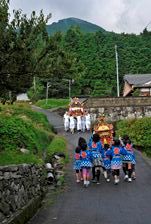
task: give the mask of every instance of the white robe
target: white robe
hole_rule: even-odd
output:
[[[82,129],[81,124],[81,116],[77,116],[77,130],[80,131]]]
[[[90,130],[91,123],[90,114],[86,114],[88,115],[85,115],[86,123],[86,129],[89,130]]]
[[[64,128],[66,132],[69,128],[69,115],[65,114],[64,115]]]
[[[82,116],[81,119],[81,129],[84,133],[85,131],[86,125],[85,116]]]
[[[70,116],[70,128],[72,131],[75,127],[75,124],[74,117]]]

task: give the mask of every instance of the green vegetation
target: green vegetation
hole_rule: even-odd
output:
[[[16,164],[27,163],[33,163],[40,164],[44,162],[43,157],[45,153],[51,155],[55,152],[60,152],[65,151],[66,146],[65,141],[58,137],[53,133],[52,128],[49,124],[47,118],[42,114],[31,110],[29,106],[21,104],[10,106],[1,106],[0,109],[0,165]],[[26,151],[23,154],[22,149]],[[50,152],[52,148],[52,153]]]
[[[69,99],[48,99],[48,101],[46,105],[46,100],[40,100],[35,104],[38,106],[45,109],[60,108],[64,108],[68,106],[69,104]]]
[[[16,94],[27,91],[33,101],[44,98],[48,81],[51,85],[49,91],[49,98],[65,98],[68,96],[69,84],[71,84],[71,96],[83,95],[98,96],[116,96],[116,74],[115,51],[116,44],[119,56],[119,71],[120,89],[122,93],[123,78],[124,74],[139,74],[150,73],[151,69],[151,63],[149,59],[151,52],[151,33],[146,28],[140,35],[130,34],[117,34],[113,32],[108,32],[84,21],[72,18],[58,22],[64,25],[68,22],[67,28],[70,27],[65,33],[57,32],[53,36],[49,36],[47,27],[46,26],[51,16],[49,15],[45,17],[42,10],[38,16],[33,10],[29,19],[19,10],[14,13],[14,19],[9,21],[9,0],[2,0],[0,4],[0,53],[0,97],[4,103],[9,97],[13,102]],[[98,32],[88,32],[88,27],[92,30]],[[68,82],[74,79],[74,83]]]
[[[140,35],[130,34],[118,34],[111,32],[106,32],[98,31],[94,33],[85,33],[81,31],[79,27],[71,27],[64,35],[58,33],[51,37],[53,42],[56,42],[59,48],[66,52],[66,58],[70,64],[70,70],[67,65],[60,73],[62,79],[59,79],[59,73],[55,69],[53,77],[47,76],[52,84],[49,93],[49,97],[68,97],[68,82],[65,80],[68,74],[68,79],[74,79],[75,81],[71,85],[71,95],[73,96],[77,95],[104,96],[116,96],[116,72],[115,49],[115,45],[117,45],[118,52],[119,56],[119,70],[120,90],[122,93],[123,85],[123,76],[126,74],[141,74],[150,73],[151,69],[151,64],[148,59],[150,54],[151,44],[151,32],[144,30]],[[61,63],[66,64],[63,57]],[[60,63],[60,69],[62,69],[62,65]],[[54,61],[60,60],[59,58]],[[137,91],[135,94],[137,95]]]
[[[66,140],[62,137],[60,136],[56,136],[52,141],[48,148],[48,152],[47,154],[49,158],[52,157],[53,154],[60,152],[60,153],[64,153],[66,156],[65,162],[66,162],[68,161],[67,150]]]
[[[136,148],[140,149],[146,153],[147,155],[151,157],[151,137],[150,139],[151,133],[151,118],[147,117],[144,117],[144,118],[128,120],[121,121],[117,122],[117,132],[116,130],[117,135],[123,136],[124,135],[129,135],[132,140],[132,141],[136,147]]]
[[[77,61],[73,54],[68,51],[61,46],[60,42],[62,38],[60,34],[57,34],[53,37],[49,37],[46,29],[46,25],[52,15],[44,16],[42,10],[38,16],[36,15],[35,11],[32,12],[30,18],[23,14],[21,10],[14,11],[13,19],[11,22],[9,19],[9,0],[1,0],[0,3],[0,50],[0,97],[4,103],[9,99],[13,102],[17,94],[19,93],[28,91],[31,86],[32,90],[28,92],[34,100],[38,97],[43,97],[43,93],[41,91],[45,91],[47,80],[52,80],[53,86],[51,95],[66,95],[68,91],[67,84],[63,87],[62,83],[64,79],[69,79],[74,76],[78,75],[78,73],[80,62]],[[37,78],[41,80],[43,86],[38,86],[39,90],[37,95]],[[32,88],[33,80],[36,80],[36,87]],[[60,82],[62,87],[60,89]]]
[[[0,161],[0,165],[2,166],[16,164],[16,165],[21,164],[43,164],[43,162],[42,158],[39,157],[31,153],[27,154],[24,154],[20,152],[20,153],[16,151],[9,151],[11,150],[7,151],[0,152],[0,157],[1,157]]]
[[[27,163],[25,162],[32,163],[42,163],[42,158],[44,152],[47,148],[54,136],[51,127],[50,127],[46,118],[43,114],[32,111],[29,107],[21,104],[16,106],[15,105],[11,106],[1,106],[0,119],[0,158],[1,156],[0,164],[3,165],[8,164],[12,164]],[[23,148],[27,150],[27,154],[22,153],[21,150]]]

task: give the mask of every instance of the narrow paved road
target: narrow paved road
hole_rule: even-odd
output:
[[[54,205],[40,210],[35,216],[28,224],[122,224],[151,224],[151,168],[147,161],[141,157],[140,153],[137,153],[137,180],[129,183],[123,181],[123,173],[121,176],[121,181],[119,185],[115,186],[113,182],[107,183],[104,180],[102,176],[100,185],[93,184],[89,187],[85,189],[83,188],[82,184],[76,184],[74,180],[74,175],[71,164],[68,172],[69,178],[68,188],[64,193],[60,194],[56,201]],[[69,150],[73,151],[78,141],[79,135],[77,134],[73,135],[64,133],[62,127],[63,123],[61,118],[55,113],[41,110],[47,115],[49,120],[56,128],[61,133],[66,137],[69,142],[70,146]],[[88,134],[83,134],[82,137],[89,138]]]

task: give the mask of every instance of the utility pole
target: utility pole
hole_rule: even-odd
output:
[[[116,71],[117,85],[117,97],[121,96],[120,95],[119,90],[119,69],[118,60],[118,56],[117,45],[115,45],[115,50],[116,64]]]
[[[33,80],[34,91],[36,91],[36,77],[34,75]]]
[[[51,87],[51,86],[50,82],[47,82],[46,91],[46,105],[48,103],[48,99],[49,87]]]
[[[71,93],[71,80],[70,79],[68,80],[69,84],[69,99],[70,101]]]
[[[64,81],[68,81],[68,91],[69,101],[71,97],[71,86],[74,82],[74,80],[72,79],[63,79]]]
[[[12,91],[9,91],[9,99],[11,103],[12,100]]]

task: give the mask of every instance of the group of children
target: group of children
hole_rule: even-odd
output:
[[[64,129],[65,131],[69,131],[73,134],[75,131],[76,129],[79,132],[84,132],[87,131],[85,130],[90,131],[91,121],[90,114],[88,112],[82,113],[84,114],[74,116],[74,114],[69,114],[71,113],[67,112],[64,115]]]
[[[74,157],[74,164],[73,168],[76,173],[76,183],[83,181],[84,187],[88,187],[91,181],[94,183],[100,184],[100,176],[102,172],[107,182],[110,182],[111,173],[114,179],[114,184],[118,184],[120,180],[120,171],[122,167],[125,175],[124,180],[130,182],[136,178],[135,173],[135,166],[136,162],[134,152],[133,146],[128,136],[123,139],[119,138],[120,139],[114,139],[112,145],[104,144],[103,146],[100,140],[100,136],[96,132],[89,140],[88,145],[84,138],[80,137],[78,143],[78,145],[75,150]]]

